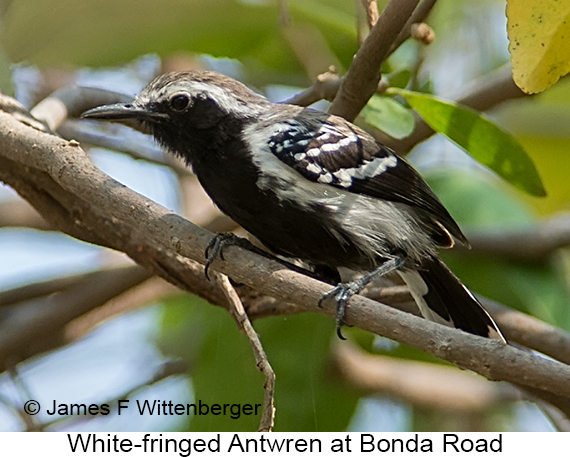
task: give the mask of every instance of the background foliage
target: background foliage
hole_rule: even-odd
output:
[[[138,0],[77,2],[73,0],[5,0],[0,3],[0,86],[4,92],[21,91],[30,106],[54,87],[81,80],[86,67],[120,67],[146,54],[160,55],[163,70],[188,66],[213,66],[280,100],[311,84],[315,77],[332,65],[343,75],[358,48],[360,4],[345,0],[290,0],[283,2],[256,0]],[[59,397],[66,402],[105,402],[128,394],[130,398],[171,397],[174,402],[261,403],[263,381],[256,369],[248,344],[226,312],[178,292],[156,300],[140,300],[148,305],[147,311],[113,322],[104,321],[94,334],[68,348],[19,364],[20,381],[45,399],[54,398],[53,370],[62,375],[70,370],[56,361],[88,358],[101,369],[95,377],[83,366],[77,382],[88,384],[90,392],[73,391],[74,398]],[[570,84],[565,79],[543,94],[503,104],[487,114],[499,126],[512,134],[523,147],[512,163],[519,166],[529,155],[537,170],[530,165],[523,174],[506,171],[506,178],[537,195],[541,193],[539,174],[549,195],[542,199],[520,192],[438,135],[414,149],[408,158],[419,168],[468,235],[482,231],[520,230],[537,226],[543,218],[568,210],[569,181],[567,177],[570,115]],[[319,315],[264,318],[255,323],[277,375],[276,430],[336,431],[349,428],[363,430],[398,429],[437,430],[541,429],[543,423],[537,415],[525,422],[518,406],[452,415],[390,400],[371,400],[366,393],[343,382],[329,362],[334,335],[333,323]],[[428,47],[409,41],[385,63],[385,74],[407,71],[403,87],[454,99],[468,84],[509,62],[503,0],[440,1],[428,21],[436,33],[436,41]],[[445,253],[448,264],[475,291],[570,331],[567,250],[556,250],[549,258],[526,262],[488,256]],[[17,239],[17,257],[29,256],[29,268],[14,268],[6,253],[0,286],[6,288],[60,275],[56,272],[40,267],[49,255],[61,260],[61,250],[50,252],[36,246],[53,242],[50,234],[5,228],[0,235],[3,247]],[[178,183],[173,176],[107,152],[93,152],[95,162],[110,174],[181,211],[184,196],[171,190]],[[158,426],[139,419],[97,418],[91,422],[52,424],[53,428],[144,430],[162,427],[199,431],[256,429],[258,418],[249,416],[234,420],[221,416],[195,417]],[[397,136],[409,132],[410,110],[402,100],[376,96],[364,112],[364,120]],[[400,359],[437,361],[409,348],[390,344],[356,330],[346,330],[367,351],[380,352]],[[188,371],[145,388],[149,368],[174,357],[186,361]],[[87,270],[105,265],[106,254],[80,246],[79,259],[66,270]],[[140,345],[141,351],[110,365],[97,349],[105,339],[104,354],[122,345]],[[146,76],[134,63],[121,74],[126,92],[135,92]],[[23,388],[5,373],[1,385],[8,404],[17,406]],[[7,430],[25,427],[7,405],[3,420]],[[112,332],[129,335],[142,318],[143,337],[113,339]],[[394,126],[386,126],[380,115],[389,109],[389,120],[403,119]],[[104,86],[116,84],[108,73],[96,73]],[[6,190],[1,195],[6,202],[16,198]],[[20,65],[16,71],[13,85],[10,75],[14,64]],[[148,371],[137,371],[145,363]]]

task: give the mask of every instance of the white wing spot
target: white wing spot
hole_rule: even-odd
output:
[[[337,143],[326,143],[321,146],[320,149],[323,152],[331,152],[339,150],[341,146],[339,143],[341,142]]]
[[[323,172],[322,168],[318,165],[314,163],[310,163],[307,167],[307,169],[308,171],[313,173],[320,174]]]
[[[343,187],[350,187],[352,183],[352,179],[351,175],[347,169],[341,169],[337,171],[332,174],[339,180],[339,184]]]
[[[360,179],[371,178],[383,173],[389,168],[395,167],[397,164],[397,159],[395,155],[391,155],[387,157],[378,157],[371,161],[368,161],[359,167],[352,169],[354,172],[353,176]]]
[[[333,181],[333,177],[331,173],[327,173],[320,175],[317,181],[325,184],[329,184]]]
[[[326,143],[322,145],[320,149],[324,152],[330,152],[339,150],[347,146],[358,141],[358,138],[352,136],[350,137],[345,137],[341,139],[335,143]]]
[[[341,134],[336,127],[333,126],[325,123],[320,128],[318,132],[324,134],[322,135],[330,134],[337,135]]]
[[[318,135],[318,139],[321,141],[325,141],[328,140],[331,135],[331,133],[327,131],[328,132],[324,132]]]

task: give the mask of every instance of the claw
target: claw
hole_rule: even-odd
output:
[[[339,338],[343,340],[347,339],[342,334],[341,330],[345,323],[345,318],[347,309],[348,301],[353,295],[358,294],[375,278],[382,276],[400,267],[405,259],[401,257],[393,257],[383,263],[374,270],[355,280],[345,283],[341,283],[324,294],[318,302],[318,306],[322,308],[323,302],[330,298],[334,298],[336,305],[336,331]]]
[[[288,268],[303,274],[320,279],[320,272],[312,272],[280,258],[264,250],[257,247],[245,238],[242,238],[232,233],[219,233],[212,237],[206,248],[204,253],[206,260],[204,269],[206,278],[210,279],[208,275],[209,269],[214,260],[219,256],[221,260],[225,260],[223,254],[223,250],[230,245],[235,245],[253,252],[263,257],[279,262]],[[325,271],[330,277],[334,277],[334,273],[338,274],[336,270],[328,269]]]
[[[343,299],[340,299],[337,304],[336,317],[335,321],[336,325],[336,332],[339,339],[344,340],[348,339],[342,334],[342,328],[345,324],[345,320],[347,304],[347,300]]]
[[[223,254],[223,250],[227,245],[236,244],[242,244],[239,242],[243,239],[231,233],[221,233],[215,235],[210,241],[207,246],[204,253],[206,260],[204,270],[205,275],[208,280],[210,280],[208,273],[211,265],[218,256],[219,256],[221,260],[225,260]]]
[[[357,280],[346,283],[342,283],[325,293],[320,299],[317,305],[322,308],[324,301],[333,298],[336,304],[336,332],[338,337],[342,340],[347,340],[342,334],[342,328],[345,324],[345,318],[347,309],[348,301],[353,295],[357,294],[362,290],[364,286],[361,281]]]

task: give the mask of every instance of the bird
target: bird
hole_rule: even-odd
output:
[[[336,320],[337,334],[341,337],[350,298],[359,293],[375,278],[395,271],[403,279],[424,318],[480,336],[506,341],[498,326],[473,294],[438,257],[438,249],[453,247],[456,242],[469,247],[467,239],[448,211],[417,171],[391,149],[377,141],[367,132],[339,116],[300,106],[272,102],[231,77],[213,71],[192,70],[162,74],[152,81],[130,102],[94,107],[81,115],[90,119],[140,122],[165,150],[183,159],[192,169],[203,188],[220,210],[254,236],[272,253],[281,258],[300,260],[315,275],[335,286],[321,297],[320,306],[327,300],[335,300],[337,309]],[[206,253],[208,267],[228,238],[215,238]],[[349,282],[341,282],[339,268],[347,268],[363,275]]]

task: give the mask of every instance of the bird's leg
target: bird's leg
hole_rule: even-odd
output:
[[[340,339],[347,339],[341,334],[341,329],[345,322],[347,303],[352,296],[359,293],[374,279],[385,275],[400,267],[404,261],[404,257],[395,257],[386,261],[372,271],[355,280],[345,283],[341,283],[323,295],[319,301],[319,307],[322,307],[322,303],[326,300],[332,298],[335,300],[337,306],[336,311],[336,326],[337,334]]]
[[[209,280],[208,272],[211,265],[218,256],[224,261],[223,250],[230,245],[238,246],[253,252],[268,259],[276,261],[283,265],[289,269],[297,272],[328,283],[333,284],[340,282],[340,277],[336,269],[325,266],[314,266],[314,271],[304,268],[282,259],[256,246],[245,238],[240,237],[232,233],[218,233],[212,237],[206,248],[204,255],[206,259],[204,271],[206,278]]]
[[[204,255],[206,259],[204,270],[204,273],[207,279],[210,280],[208,273],[210,266],[218,256],[223,260],[225,260],[223,254],[223,249],[229,245],[239,246],[246,249],[252,250],[256,247],[248,240],[240,237],[232,233],[218,233],[212,237],[206,248]]]

